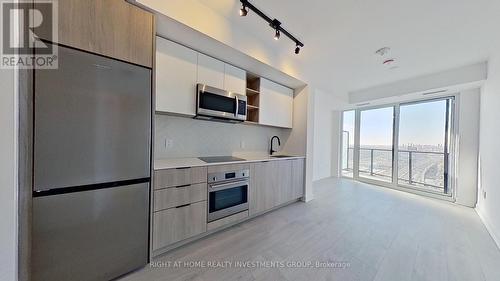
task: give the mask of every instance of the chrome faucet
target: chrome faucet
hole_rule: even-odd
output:
[[[278,136],[273,136],[271,139],[270,151],[270,155],[271,155],[275,152],[277,152],[277,150],[273,150],[273,142],[274,138],[277,138],[278,142],[278,145],[281,146],[280,139]]]

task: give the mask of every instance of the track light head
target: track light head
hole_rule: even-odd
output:
[[[295,49],[295,54],[299,54],[300,50],[300,47],[297,45]]]
[[[269,24],[271,28],[275,29],[275,34],[274,39],[277,40],[280,38],[280,28],[281,22],[276,19],[272,20]]]
[[[242,17],[247,15],[248,13],[248,11],[245,5],[242,5],[242,7],[239,11],[239,15],[242,16]]]
[[[277,40],[280,38],[280,30],[278,29],[276,29],[274,39]]]

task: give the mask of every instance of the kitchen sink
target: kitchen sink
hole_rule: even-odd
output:
[[[271,155],[271,157],[276,158],[287,158],[294,157],[296,156],[282,155]]]

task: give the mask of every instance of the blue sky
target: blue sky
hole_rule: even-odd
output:
[[[419,145],[436,145],[444,143],[444,137],[446,101],[444,100],[406,105],[401,105],[400,110],[400,145],[411,143]],[[392,145],[393,107],[361,111],[361,134],[360,139],[361,145]],[[354,111],[344,112],[344,129],[351,132],[350,142],[352,146],[354,142],[354,120],[355,116]]]
[[[409,143],[435,145],[444,144],[445,134],[446,108],[446,101],[443,100],[438,101],[408,105],[400,107],[400,145]]]

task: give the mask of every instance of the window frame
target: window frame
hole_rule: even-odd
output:
[[[423,98],[412,100],[369,106],[365,106],[343,110],[341,116],[341,134],[340,151],[339,155],[341,164],[344,152],[343,150],[344,136],[343,132],[344,124],[344,112],[355,111],[355,121],[353,167],[353,177],[344,176],[342,173],[342,166],[340,166],[340,177],[365,183],[377,185],[389,188],[427,196],[435,198],[454,202],[456,199],[455,195],[456,187],[456,170],[457,166],[456,159],[458,159],[458,149],[457,145],[458,137],[458,120],[460,93],[430,98]],[[448,157],[444,159],[448,172],[445,178],[445,188],[449,192],[446,194],[435,191],[423,189],[409,184],[399,183],[398,175],[399,173],[398,165],[399,153],[399,133],[400,111],[400,106],[432,102],[442,100],[450,100],[447,122],[447,135],[445,143],[445,154],[447,151]],[[393,141],[392,158],[393,162],[392,167],[392,182],[381,181],[365,178],[359,176],[360,138],[360,132],[361,112],[367,110],[383,108],[393,107]]]

